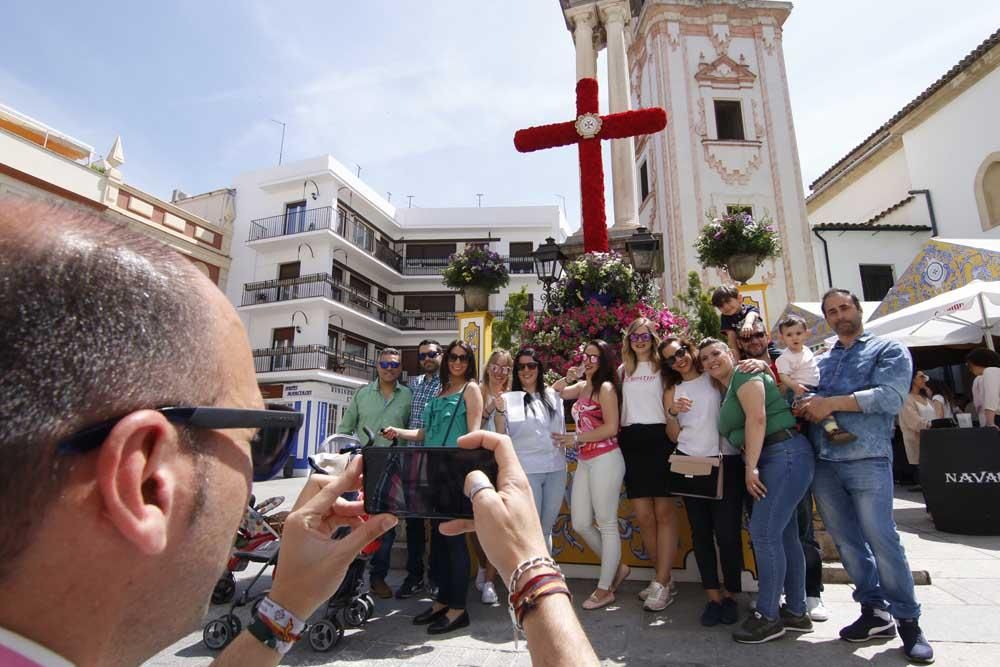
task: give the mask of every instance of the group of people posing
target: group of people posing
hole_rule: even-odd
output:
[[[653,578],[639,594],[645,609],[660,612],[673,602],[677,591],[670,573],[678,551],[678,498],[672,495],[672,465],[683,464],[683,456],[716,460],[722,480],[715,495],[683,495],[695,556],[707,600],[700,619],[703,625],[737,624],[744,561],[741,532],[746,512],[759,585],[756,603],[732,637],[740,643],[764,643],[790,632],[807,632],[829,616],[822,604],[821,557],[812,533],[813,499],[852,579],[862,615],[839,634],[852,643],[897,636],[897,625],[909,660],[933,662],[933,651],[920,630],[912,575],[892,517],[892,441],[894,422],[912,385],[912,362],[904,346],[864,333],[859,299],[848,291],[835,289],[823,296],[823,313],[840,340],[828,354],[816,359],[804,345],[806,325],[794,316],[778,325],[786,349],[773,364],[767,334],[758,312],[741,304],[734,288],[719,288],[715,298],[728,340],[660,337],[653,323],[642,317],[628,324],[618,358],[608,342],[593,339],[583,346],[581,361],[551,386],[544,385],[545,365],[534,349],[494,350],[477,385],[473,349],[458,339],[443,348],[435,341],[422,341],[417,352],[423,373],[406,387],[399,384],[400,352],[382,350],[378,381],[359,391],[338,430],[357,433],[367,424],[387,443],[397,438],[429,446],[455,446],[458,436],[481,429],[508,435],[528,479],[548,545],[566,491],[568,450],[575,450],[577,463],[569,500],[572,528],[601,560],[596,589],[581,603],[589,611],[611,604],[631,569],[622,561],[618,516],[623,483],[647,556],[654,566]],[[433,605],[413,619],[435,635],[469,625],[467,598],[470,557],[464,536],[446,536],[432,524],[429,570],[435,592]],[[424,520],[407,521],[408,576],[395,594],[403,599],[423,590]],[[384,581],[393,535],[391,530],[372,562],[371,589],[382,598],[394,595]],[[480,552],[477,585],[484,603],[496,603],[495,571]],[[573,433],[565,432],[564,401],[572,401]]]

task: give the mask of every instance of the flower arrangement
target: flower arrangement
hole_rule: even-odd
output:
[[[553,286],[552,298],[562,311],[583,306],[594,301],[606,306],[615,303],[634,303],[644,300],[652,300],[652,293],[640,293],[641,286],[634,269],[622,256],[614,252],[607,253],[587,253],[565,263],[563,277]]]
[[[727,268],[730,258],[736,255],[750,255],[756,257],[758,265],[763,260],[780,256],[781,252],[780,237],[767,214],[755,220],[749,212],[727,213],[721,217],[708,214],[709,222],[702,228],[694,245],[699,263],[705,267]]]
[[[460,252],[450,256],[449,263],[442,273],[444,286],[454,289],[463,289],[467,287],[481,287],[491,291],[506,286],[509,282],[509,274],[507,266],[498,254],[482,246],[470,245]]]
[[[587,340],[598,338],[605,340],[614,348],[619,348],[626,327],[634,319],[641,316],[652,320],[660,335],[679,335],[688,328],[685,318],[675,316],[670,310],[651,306],[645,303],[616,303],[610,306],[604,306],[594,300],[585,305],[564,310],[558,314],[532,313],[522,327],[521,345],[536,348],[548,367],[563,376],[571,365],[580,363],[582,359],[582,346]]]

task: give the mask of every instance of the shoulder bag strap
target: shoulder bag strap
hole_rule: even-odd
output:
[[[464,402],[464,392],[469,384],[467,382],[459,392],[460,400],[456,406],[442,442],[440,446],[445,446],[447,442],[451,430],[460,407]]]

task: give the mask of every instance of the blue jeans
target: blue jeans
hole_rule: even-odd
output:
[[[759,476],[767,491],[764,499],[755,501],[749,526],[757,568],[759,591],[756,607],[761,614],[772,620],[777,619],[779,614],[779,598],[784,588],[787,608],[795,615],[806,613],[805,594],[805,558],[799,538],[797,512],[800,501],[807,492],[813,479],[815,460],[812,446],[804,436],[797,435],[790,439],[764,447],[758,462]]]
[[[897,619],[919,618],[920,607],[916,600],[912,574],[893,519],[893,489],[892,464],[887,457],[832,462],[821,460],[817,462],[813,492],[825,526],[837,545],[844,566],[855,586],[854,599],[859,603],[890,612]]]
[[[528,473],[527,477],[531,488],[545,541],[550,553],[552,549],[552,531],[560,510],[566,492],[567,476],[567,470],[564,468],[557,471],[545,473]]]
[[[380,546],[376,552],[372,555],[370,563],[370,580],[384,580],[388,573],[390,566],[390,560],[392,547],[396,536],[396,529],[394,527],[382,535]]]

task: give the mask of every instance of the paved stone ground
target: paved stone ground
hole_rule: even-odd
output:
[[[622,585],[616,605],[594,612],[580,612],[586,631],[604,664],[640,666],[719,666],[794,665],[799,667],[868,665],[905,665],[898,640],[860,645],[849,644],[838,639],[838,628],[854,620],[858,612],[848,585],[826,585],[825,600],[833,615],[830,621],[817,625],[815,633],[785,638],[760,646],[744,646],[732,642],[727,627],[703,628],[696,622],[704,600],[698,584],[681,584],[677,602],[661,613],[644,612],[636,596],[644,582],[630,581]],[[932,584],[918,587],[918,596],[923,606],[922,626],[935,647],[938,665],[1000,665],[1000,537],[973,537],[936,532],[918,495],[896,489],[895,515],[913,568],[930,572]],[[414,665],[495,667],[531,665],[523,644],[515,652],[505,606],[484,607],[470,594],[471,627],[453,636],[431,639],[422,627],[412,626],[411,618],[426,606],[426,600],[377,601],[376,616],[360,630],[349,630],[340,644],[328,654],[314,653],[304,642],[286,655],[284,665],[356,664],[382,667],[403,664]],[[209,664],[212,654],[202,644],[200,630],[178,641],[146,664],[166,666]],[[281,480],[256,486],[257,498],[283,493],[291,503],[302,481]],[[576,579],[570,583],[578,600],[586,598],[595,582]],[[225,614],[225,607],[212,607],[206,620]],[[404,573],[393,571],[388,582],[395,587]],[[246,621],[249,612],[244,608],[237,612]]]

